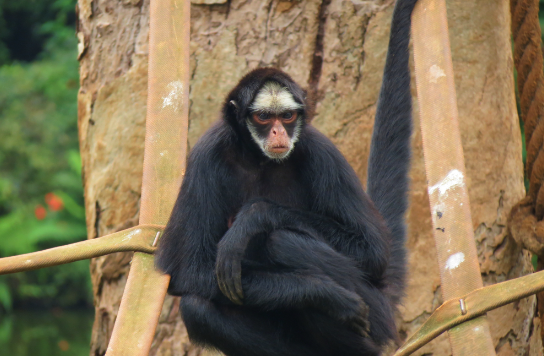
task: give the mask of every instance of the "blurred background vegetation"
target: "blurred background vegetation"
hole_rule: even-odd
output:
[[[75,35],[75,0],[0,0],[0,257],[31,252],[86,239],[86,233],[77,127],[77,93],[79,84],[77,54],[77,41]],[[92,294],[88,261],[81,261],[72,264],[0,277],[0,348],[3,353],[16,356],[37,355],[88,355],[92,314]]]
[[[544,38],[544,33],[542,30],[544,27],[544,13],[543,15],[544,9],[544,0],[540,0],[539,3],[539,17],[540,21],[541,31],[543,34],[543,40]]]

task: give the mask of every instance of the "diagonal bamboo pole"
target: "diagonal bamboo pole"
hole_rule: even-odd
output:
[[[0,259],[0,275],[25,271],[64,264],[80,260],[97,257],[116,252],[135,251],[152,254],[156,248],[153,244],[158,235],[164,228],[164,226],[154,225],[140,225],[135,227],[111,234],[97,239],[87,240],[71,244],[31,253],[3,258]]]
[[[187,143],[189,76],[190,4],[189,0],[151,0],[150,12],[149,71],[148,96],[142,194],[140,209],[140,224],[166,224],[178,193],[184,171]],[[106,356],[147,356],[152,343],[170,277],[155,270],[153,256],[137,252],[133,256],[131,268]]]
[[[417,350],[438,336],[445,331],[467,321],[483,315],[487,312],[515,301],[529,296],[539,292],[544,291],[544,271],[535,273],[504,282],[478,289],[458,299],[457,298],[448,300],[442,304],[416,332],[408,338],[403,346],[397,350],[394,356],[406,356]],[[477,355],[473,353],[464,353],[464,355]]]
[[[453,68],[450,49],[445,0],[420,0],[414,11],[412,24],[416,78],[426,171],[434,234],[440,270],[442,293],[445,300],[462,297],[474,290],[483,287],[474,239],[472,221],[465,177],[464,159],[458,125],[458,117]],[[486,317],[482,316],[457,326],[448,332],[453,355],[495,355],[495,351]]]

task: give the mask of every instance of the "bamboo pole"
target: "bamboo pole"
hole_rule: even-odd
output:
[[[539,292],[544,291],[544,270],[536,273],[531,274],[511,280],[478,289],[458,299],[457,298],[448,300],[442,304],[416,332],[408,338],[405,343],[393,356],[405,356],[410,354],[418,349],[447,330],[467,321],[483,315],[489,311],[529,296]],[[465,355],[477,355],[473,353],[465,353]],[[463,308],[461,305],[462,300]]]
[[[156,238],[164,228],[164,226],[154,225],[141,225],[105,236],[98,239],[87,240],[31,253],[8,257],[0,258],[0,275],[32,270],[59,265],[81,260],[97,257],[116,252],[136,251],[149,254],[153,254],[156,248],[152,245]]]
[[[189,0],[151,0],[150,12],[149,77],[142,195],[140,209],[140,224],[166,224],[178,193],[185,168],[185,162],[187,143],[189,77],[190,5]],[[136,252],[133,258],[131,268],[106,356],[147,356],[152,343],[169,281],[169,277],[155,270],[153,256]]]
[[[449,40],[445,0],[419,0],[413,14],[413,38],[417,89],[420,111],[423,145],[434,236],[438,255],[442,292],[444,300],[460,298],[474,290],[483,287],[474,239],[472,221],[465,177],[464,159],[459,130],[457,104]],[[454,327],[448,332],[453,355],[495,355],[494,346],[490,335],[488,322],[485,315]]]

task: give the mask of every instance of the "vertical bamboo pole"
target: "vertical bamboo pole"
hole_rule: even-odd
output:
[[[453,69],[451,58],[445,0],[420,0],[414,11],[412,24],[417,89],[420,111],[425,163],[434,234],[440,270],[442,293],[445,300],[460,297],[482,286],[482,282],[474,239],[471,214],[465,176],[464,159],[458,125],[458,116]],[[454,327],[448,333],[454,355],[496,355],[490,334],[487,319],[483,316]]]
[[[143,180],[140,210],[140,224],[166,224],[178,193],[185,167],[187,139],[189,78],[190,4],[189,0],[151,0],[150,21],[148,92]],[[155,270],[153,256],[136,252],[133,258],[131,268],[110,342],[107,351],[106,356],[147,356],[151,347],[170,277]]]

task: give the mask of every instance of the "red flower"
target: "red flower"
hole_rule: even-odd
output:
[[[47,213],[46,209],[41,205],[37,205],[34,212],[36,217],[38,220],[42,220],[46,217]]]
[[[47,193],[45,196],[45,200],[47,204],[52,211],[59,211],[63,209],[64,205],[62,199],[54,194],[55,193]]]

